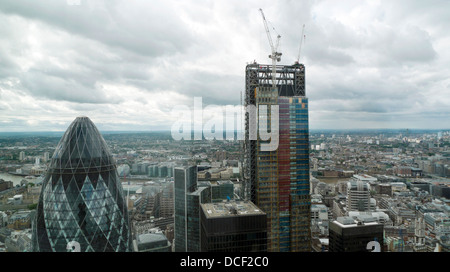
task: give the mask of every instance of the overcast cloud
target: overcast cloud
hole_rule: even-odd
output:
[[[194,97],[202,97],[203,106],[239,105],[245,86],[245,65],[249,62],[269,63],[270,50],[259,9],[263,9],[274,36],[275,32],[281,35],[282,64],[293,64],[297,57],[303,23],[306,36],[302,49],[301,60],[306,66],[306,93],[309,98],[310,129],[397,128],[450,129],[450,0],[423,1],[419,0],[373,1],[347,0],[265,1],[209,0],[182,1],[116,0],[80,0],[80,5],[69,5],[67,0],[30,1],[26,0],[1,0],[0,5],[0,131],[64,131],[77,116],[88,115],[101,130],[145,130],[170,129],[177,117],[171,110],[178,105],[193,107]]]

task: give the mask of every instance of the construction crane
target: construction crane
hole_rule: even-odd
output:
[[[299,49],[298,56],[296,62],[296,64],[299,64],[301,54],[302,44],[305,38],[304,31],[305,27],[304,23],[302,29],[302,33]]]
[[[266,32],[269,42],[271,49],[271,55],[269,55],[269,57],[272,61],[272,85],[275,90],[276,86],[276,63],[280,61],[282,53],[278,52],[277,51],[279,44],[279,43],[281,36],[277,34],[277,39],[276,44],[274,47],[271,35],[262,9],[260,7],[259,11],[260,10],[263,20]]]

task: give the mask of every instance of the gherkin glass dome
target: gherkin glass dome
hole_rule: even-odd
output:
[[[122,252],[131,250],[131,234],[128,213],[124,198],[123,190],[118,176],[115,162],[109,150],[105,141],[91,120],[87,117],[78,117],[72,123],[62,137],[54,153],[43,183],[37,208],[37,212],[33,228],[33,251],[48,252],[46,251],[61,252],[71,251],[74,242],[79,244],[80,252]]]

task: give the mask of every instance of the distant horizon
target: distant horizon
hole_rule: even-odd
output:
[[[347,128],[333,129],[326,128],[322,129],[310,129],[309,132],[343,132],[350,131],[354,132],[359,131],[363,132],[366,131],[378,131],[401,132],[417,132],[441,132],[450,131],[450,128],[435,128],[431,129],[427,128]],[[49,134],[64,134],[66,130],[55,131],[45,130],[40,131],[0,131],[0,136],[23,135]],[[166,132],[169,133],[172,131],[169,129],[141,130],[98,130],[104,134],[111,134],[116,133],[120,134],[131,133],[162,133]],[[239,130],[233,132],[241,132]]]

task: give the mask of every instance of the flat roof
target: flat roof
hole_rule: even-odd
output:
[[[241,201],[228,201],[230,202],[211,203],[207,203],[201,204],[201,208],[202,208],[207,218],[225,217],[232,216],[236,216],[259,215],[264,215],[265,213],[259,208],[251,202]]]
[[[358,221],[350,217],[338,217],[337,220],[336,220],[332,222],[338,225],[342,228],[346,228],[364,226],[377,225],[381,225],[381,224],[375,221],[370,220],[372,218],[368,217],[367,220],[371,222],[362,222],[361,226],[357,224]],[[363,217],[359,219],[364,219],[361,221],[364,221],[366,218]]]
[[[167,241],[167,237],[162,233],[148,233],[144,234],[140,234],[138,237],[138,240],[139,244],[151,243],[161,241]]]

